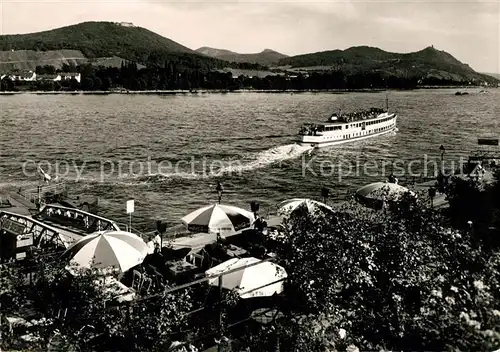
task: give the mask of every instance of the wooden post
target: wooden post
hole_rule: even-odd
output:
[[[218,194],[218,204],[222,203],[221,202],[222,194],[224,190],[224,189],[221,183],[219,182],[217,182],[216,190]]]
[[[38,198],[39,210],[41,207],[41,200],[42,186],[38,185],[37,188],[38,194]]]

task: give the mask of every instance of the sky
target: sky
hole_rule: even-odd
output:
[[[65,0],[0,0],[0,34],[15,34],[35,32],[88,21],[98,21],[131,22],[138,26],[144,27],[193,49],[206,46],[243,53],[259,52],[268,48],[290,55],[346,48],[363,45],[374,46],[391,52],[413,52],[432,45],[437,49],[448,52],[477,71],[482,72],[500,73],[500,0],[479,1],[475,0],[442,0],[438,1],[410,0],[405,1],[385,0],[343,0],[305,1],[263,0],[181,1],[111,0],[107,1],[89,0],[85,1]]]

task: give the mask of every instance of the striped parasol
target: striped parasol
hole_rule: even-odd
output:
[[[394,183],[384,182],[376,182],[364,186],[357,190],[355,195],[355,199],[360,203],[366,206],[373,208],[379,209],[383,207],[383,203],[388,202],[396,202],[400,200],[405,194],[409,193],[412,195],[416,195],[406,187]]]
[[[83,268],[107,268],[114,267],[123,272],[141,263],[147,254],[148,248],[145,242],[135,234],[123,231],[107,231],[103,232],[99,232],[86,236],[82,238],[67,249],[61,258],[71,258],[71,262]]]
[[[236,289],[241,298],[245,298],[271,296],[274,294],[283,292],[284,286],[283,280],[288,276],[284,268],[272,262],[264,262],[248,267],[245,266],[262,261],[253,257],[248,258],[234,258],[220,264],[206,271],[205,274],[209,276],[220,274],[239,268],[243,268],[222,276],[222,287],[228,290]],[[214,278],[209,280],[209,284],[214,286],[218,285],[219,278]]]
[[[278,204],[278,214],[283,215],[290,215],[295,212],[299,210],[305,210],[309,213],[312,214],[319,210],[325,212],[329,212],[333,213],[335,211],[331,207],[321,202],[309,199],[301,198],[296,198],[292,199],[286,200]]]
[[[215,204],[201,208],[187,215],[180,220],[187,226],[188,230],[193,232],[222,233],[234,232],[244,228],[250,227],[255,220],[254,214],[252,212],[236,207],[227,205]]]
[[[397,200],[402,197],[405,193],[409,192],[408,188],[394,183],[384,182],[375,182],[362,187],[356,191],[356,196],[363,198],[369,199],[373,199],[384,200],[382,199],[391,200]]]

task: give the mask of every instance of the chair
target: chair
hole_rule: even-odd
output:
[[[60,319],[65,319],[67,315],[67,310],[69,309],[65,308],[64,311],[62,308],[58,310],[57,318]]]
[[[132,287],[136,292],[139,292],[143,282],[143,278],[142,274],[138,271],[137,270],[133,270],[133,274]]]
[[[141,288],[141,292],[142,294],[146,294],[150,292],[149,291],[152,285],[152,279],[150,278],[144,278],[143,281]]]

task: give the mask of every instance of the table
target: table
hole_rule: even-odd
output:
[[[131,301],[135,298],[135,291],[128,287],[112,276],[106,276],[103,281],[102,279],[95,280],[96,285],[101,286],[105,291],[110,293],[113,295],[113,299],[116,299],[118,302]]]
[[[171,263],[168,264],[169,270],[174,276],[178,276],[184,274],[189,273],[197,269],[198,268],[194,265],[190,263],[183,260],[179,261],[178,261]]]
[[[227,255],[232,258],[241,257],[247,255],[248,253],[245,249],[238,247],[234,245],[229,245],[227,251]]]

